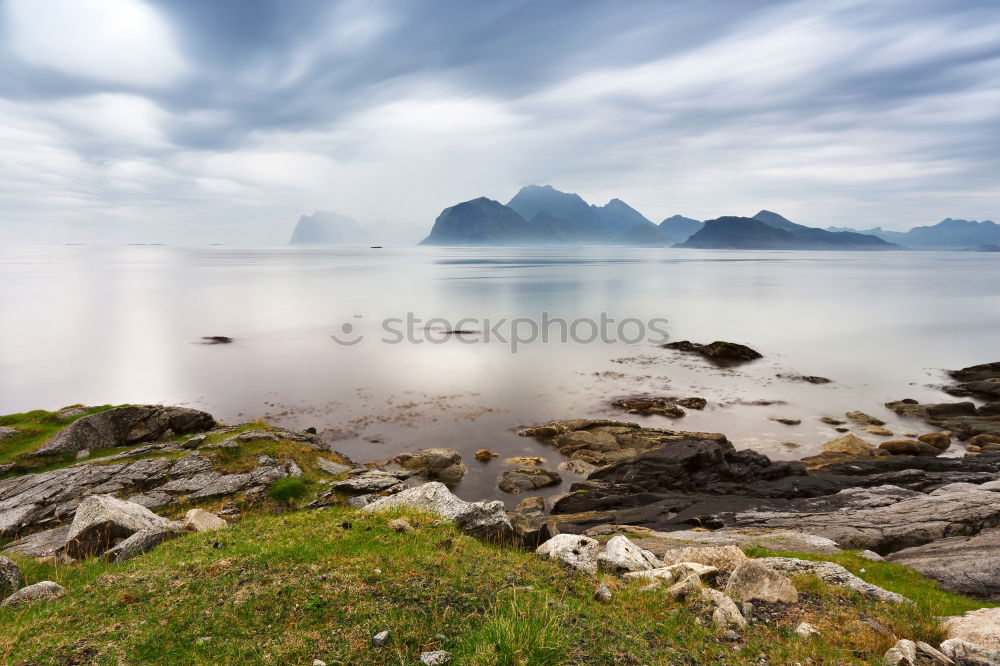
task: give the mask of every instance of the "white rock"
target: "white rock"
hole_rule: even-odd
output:
[[[440,651],[422,652],[419,658],[420,663],[426,666],[438,666],[449,663],[451,660],[451,654],[446,651],[438,650]]]
[[[885,561],[885,558],[878,554],[870,550],[864,550],[860,552],[859,551],[858,556],[862,558],[874,561]]]
[[[983,608],[967,612],[963,615],[944,618],[943,623],[947,638],[957,638],[992,649],[1000,649],[1000,608]]]
[[[804,638],[808,638],[814,636],[818,636],[821,632],[814,626],[806,622],[802,622],[796,626],[795,632],[800,636]]]
[[[228,527],[228,523],[223,519],[216,515],[202,509],[196,508],[188,511],[185,515],[183,526],[185,530],[197,532],[211,531]]]
[[[665,582],[669,584],[683,579],[693,574],[700,578],[709,578],[719,573],[716,567],[693,562],[682,562],[674,565],[642,571],[625,573],[625,578],[629,580],[651,581]]]
[[[663,561],[666,565],[684,562],[693,562],[711,566],[723,571],[731,571],[749,559],[741,549],[735,545],[728,544],[715,546],[695,546],[672,549],[665,552],[663,556]]]
[[[598,566],[598,556],[601,550],[599,542],[586,536],[566,534],[559,534],[544,542],[536,549],[536,553],[558,560],[574,568],[591,574],[596,573]]]
[[[1000,650],[992,649],[957,638],[953,638],[943,641],[940,646],[941,652],[962,666],[1000,666]]]
[[[460,499],[449,491],[442,482],[430,482],[417,487],[405,490],[395,495],[379,499],[361,508],[365,512],[380,512],[400,507],[407,507],[432,512],[448,520],[453,520],[462,531],[473,536],[507,539],[512,535],[512,528],[502,501],[482,502],[467,502]]]
[[[372,637],[372,645],[376,647],[380,647],[384,645],[388,641],[389,635],[389,631],[383,631],[376,634]]]
[[[598,557],[598,564],[601,569],[614,573],[630,572],[648,570],[664,566],[651,552],[641,549],[625,536],[614,536],[606,544],[605,549]]]
[[[609,603],[612,599],[612,593],[606,584],[602,582],[596,588],[593,596],[596,601],[603,603]]]
[[[715,609],[713,613],[712,621],[715,626],[725,627],[732,625],[742,628],[747,625],[747,621],[733,600],[723,593],[717,590],[710,588],[704,588],[700,591],[705,598],[715,605]]]

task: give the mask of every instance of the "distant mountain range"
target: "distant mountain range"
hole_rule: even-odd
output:
[[[1000,245],[1000,225],[990,220],[980,222],[947,218],[935,225],[915,227],[906,232],[887,231],[877,227],[859,233],[870,234],[911,249],[955,249],[973,249],[983,245]],[[855,231],[851,229],[830,227],[829,231]]]
[[[506,205],[484,197],[446,208],[438,217],[430,234],[422,243],[433,245],[585,244],[734,249],[899,249],[892,244],[874,236],[850,232],[831,232],[794,223],[775,213],[762,211],[752,218],[726,217],[706,222],[675,215],[656,225],[620,199],[613,199],[603,206],[590,205],[578,195],[562,192],[550,186],[529,185],[521,189]]]
[[[603,206],[590,205],[578,195],[559,191],[550,186],[529,185],[521,189],[506,205],[483,197],[446,208],[437,218],[430,234],[422,243],[430,245],[577,244],[667,246],[677,242],[678,238],[665,234],[653,223],[623,201],[614,198]]]
[[[815,228],[796,223],[772,211],[762,210],[752,217],[726,216],[704,222],[679,215],[668,217],[657,225],[620,199],[615,198],[602,206],[590,204],[577,194],[562,192],[550,186],[527,185],[505,204],[483,197],[450,206],[439,214],[429,235],[421,243],[427,245],[609,245],[719,249],[859,250],[940,249],[994,251],[1000,244],[1000,225],[988,220],[983,222],[947,219],[933,226],[916,227],[907,232],[885,231],[878,227],[863,231],[843,227]],[[330,211],[301,216],[291,238],[290,244],[368,245],[389,238],[404,243],[408,230],[390,229],[388,224],[362,225],[352,218]]]

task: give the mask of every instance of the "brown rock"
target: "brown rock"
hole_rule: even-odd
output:
[[[950,447],[951,441],[950,437],[951,433],[946,431],[922,434],[918,436],[917,439],[922,442],[929,444],[940,451],[944,451]]]
[[[824,443],[821,448],[824,452],[845,454],[853,456],[864,457],[873,457],[875,454],[875,447],[870,443],[852,434],[848,434],[844,436]]]
[[[801,420],[799,419],[780,417],[769,417],[769,420],[777,422],[786,425],[792,426],[801,424]]]
[[[885,422],[877,418],[860,411],[853,411],[845,413],[845,415],[848,420],[867,425],[884,426]]]
[[[881,426],[869,425],[862,428],[864,432],[879,436],[892,436],[894,433],[886,428]]]
[[[986,433],[973,436],[969,439],[969,443],[978,446],[984,446],[988,444],[1000,444],[1000,435]]]
[[[879,448],[895,455],[934,456],[940,455],[941,451],[935,447],[925,442],[917,440],[899,439],[894,439],[880,443]]]
[[[485,448],[475,451],[474,456],[476,460],[485,462],[490,460],[499,456],[500,454]]]

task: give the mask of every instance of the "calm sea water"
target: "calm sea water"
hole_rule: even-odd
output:
[[[606,404],[613,398],[636,394],[705,397],[710,407],[677,420],[655,417],[640,419],[648,425],[725,432],[735,444],[785,459],[806,456],[837,434],[815,418],[861,408],[884,419],[896,433],[920,429],[881,407],[891,399],[944,400],[942,369],[1000,360],[1000,258],[996,254],[909,252],[880,253],[746,252],[624,248],[532,249],[515,248],[257,249],[145,247],[12,247],[0,249],[0,414],[81,403],[178,403],[207,409],[225,423],[261,418],[281,425],[318,428],[335,448],[362,460],[385,459],[401,451],[434,446],[455,447],[466,459],[471,471],[457,492],[467,498],[504,497],[494,486],[504,458],[480,465],[470,454],[485,446],[509,455],[544,455],[554,468],[559,453],[516,435],[518,427],[561,418],[622,416]],[[510,343],[477,335],[439,336],[444,342],[381,343],[384,318],[419,318],[413,332],[423,339],[428,319],[540,318],[543,312],[561,318],[667,319],[670,338],[707,342],[720,339],[748,344],[765,354],[764,360],[727,370],[644,341],[528,342],[512,353]],[[777,379],[778,373],[821,375],[835,380],[826,386]],[[198,344],[207,335],[232,336],[231,345]],[[770,416],[800,418],[803,424],[789,427],[769,420]],[[355,345],[336,344],[331,333],[349,341],[365,336]],[[762,400],[786,402],[768,407],[743,404]],[[475,323],[462,322],[463,330],[483,330]]]

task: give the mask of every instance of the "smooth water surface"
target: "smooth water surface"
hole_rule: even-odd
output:
[[[901,421],[881,406],[885,401],[907,397],[936,401],[950,399],[932,386],[946,382],[941,370],[1000,359],[1000,256],[967,252],[751,252],[621,248],[510,248],[262,249],[68,246],[0,248],[0,414],[81,403],[179,403],[207,409],[225,423],[259,418],[290,427],[316,426],[333,447],[360,460],[384,459],[404,450],[444,445],[461,451],[471,471],[457,491],[466,498],[501,497],[494,481],[506,462],[476,463],[471,452],[485,446],[507,455],[545,455],[553,468],[561,457],[553,449],[515,435],[519,426],[572,417],[629,417],[608,407],[609,399],[636,394],[705,397],[710,407],[677,420],[655,417],[639,420],[658,427],[725,432],[738,447],[752,447],[773,457],[799,458],[838,434],[815,418],[861,408],[886,420],[897,433],[922,429],[919,423]],[[766,358],[726,370],[648,342],[535,342],[512,351],[509,341],[482,342],[482,334],[438,336],[444,343],[384,343],[381,320],[388,317],[430,319],[541,317],[542,312],[561,318],[667,318],[671,340],[732,340],[757,348]],[[835,380],[827,386],[777,379],[778,373],[821,375]],[[208,334],[234,337],[230,345],[199,344]],[[769,421],[770,416],[801,418],[799,427]],[[349,342],[363,336],[355,345],[336,344],[331,333]],[[745,404],[763,400],[786,402],[768,406]]]

